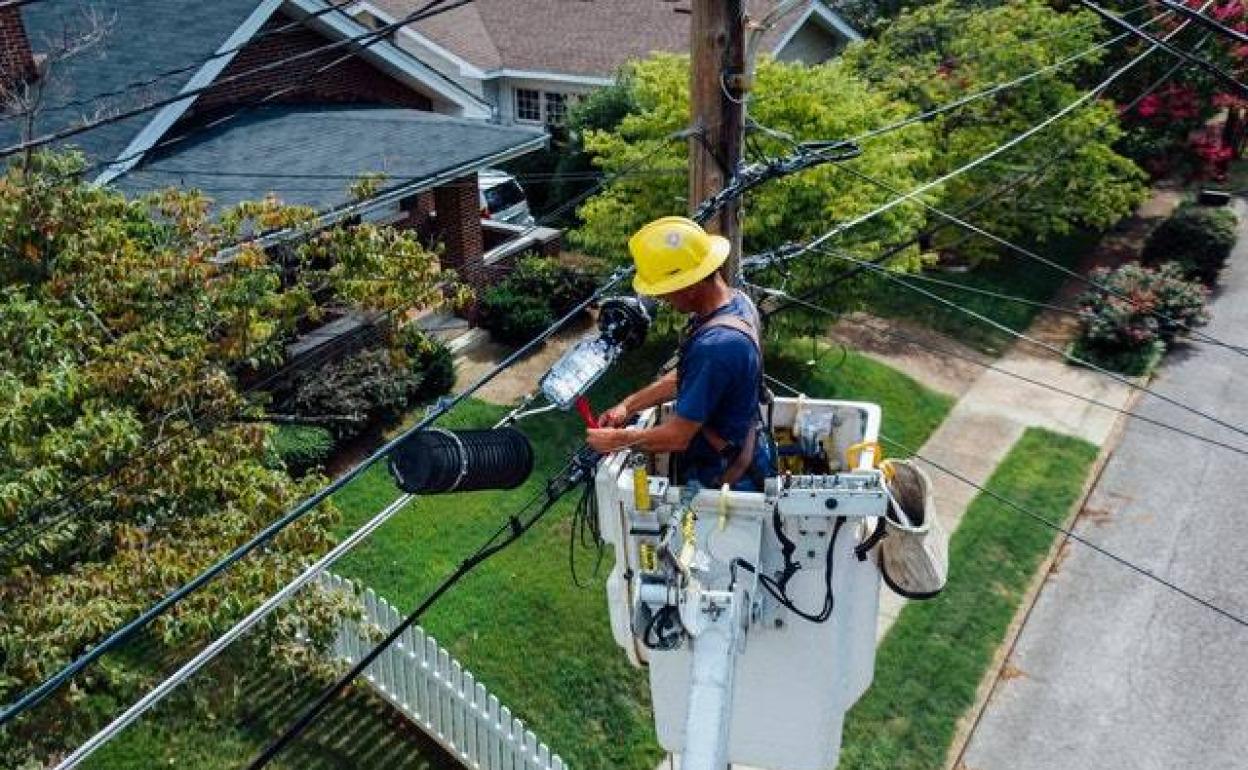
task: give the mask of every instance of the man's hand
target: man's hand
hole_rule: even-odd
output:
[[[622,402],[601,413],[598,417],[598,423],[601,428],[620,428],[626,425],[628,421],[632,416],[632,412]]]
[[[586,443],[597,452],[604,455],[619,450],[631,444],[634,438],[634,432],[616,428],[587,429]]]

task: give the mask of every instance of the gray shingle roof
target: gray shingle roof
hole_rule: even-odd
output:
[[[20,9],[35,54],[62,48],[64,39],[72,39],[91,26],[93,16],[106,31],[98,43],[53,68],[47,79],[46,104],[58,104],[124,88],[137,81],[153,80],[149,85],[88,106],[48,110],[39,117],[36,133],[43,134],[76,125],[105,114],[176,94],[199,68],[201,61],[212,55],[259,5],[259,0],[213,0],[209,2],[172,2],[168,0],[43,0]],[[120,154],[133,137],[153,118],[152,112],[88,131],[64,142],[82,148],[91,160],[110,160]],[[5,147],[22,139],[16,122],[0,122],[0,141]]]
[[[336,106],[273,106],[253,109],[219,127],[199,133],[176,145],[163,157],[152,158],[114,183],[133,194],[174,185],[202,189],[221,206],[260,198],[273,191],[286,202],[328,209],[350,202],[347,189],[353,179],[368,172],[383,172],[388,178],[384,188],[412,179],[422,179],[465,164],[487,165],[488,157],[515,149],[544,136],[541,130],[499,125],[414,110]]]
[[[476,0],[466,5],[429,18],[414,25],[415,30],[482,70],[511,69],[610,77],[628,60],[648,57],[653,52],[687,52],[689,44],[689,3],[670,0],[509,0]],[[807,0],[786,14],[764,39],[764,46],[773,47],[801,18],[813,0]],[[376,5],[397,19],[410,14],[422,5],[425,0],[372,0]],[[777,4],[778,0],[755,0],[749,5],[753,17],[760,18]]]

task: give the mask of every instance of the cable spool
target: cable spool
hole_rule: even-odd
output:
[[[453,431],[438,428],[415,432],[392,451],[389,462],[390,470],[400,488],[405,492],[413,494],[436,494],[471,491],[512,489],[523,483],[531,474],[534,464],[534,452],[527,437],[513,428]]]

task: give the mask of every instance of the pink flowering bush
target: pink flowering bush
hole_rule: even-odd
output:
[[[1114,270],[1099,268],[1090,277],[1099,285],[1108,287],[1111,291],[1091,290],[1079,298],[1079,308],[1084,314],[1081,335],[1074,345],[1075,355],[1111,369],[1132,375],[1145,373],[1155,362],[1168,344],[1208,321],[1206,307],[1209,291],[1198,282],[1185,280],[1181,266],[1169,262],[1154,269],[1130,262]]]

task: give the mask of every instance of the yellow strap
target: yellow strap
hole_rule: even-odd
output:
[[[877,468],[884,458],[882,446],[877,442],[867,442],[865,441],[856,443],[847,448],[845,455],[846,463],[846,468],[851,471],[857,468],[860,463],[862,453],[869,450],[873,451],[873,466]]]
[[[722,531],[726,529],[729,508],[728,503],[730,488],[729,483],[725,483],[721,486],[718,504],[718,509],[719,517],[718,522],[719,530]]]

